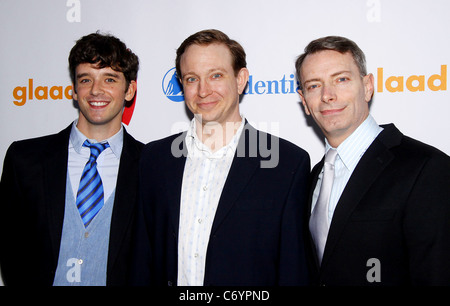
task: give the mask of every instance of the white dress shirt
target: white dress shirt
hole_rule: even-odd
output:
[[[184,170],[181,194],[178,249],[178,276],[177,285],[182,286],[199,286],[203,285],[207,249],[212,226],[219,200],[234,157],[237,145],[246,120],[242,117],[241,125],[229,143],[214,153],[200,141],[196,133],[196,122],[194,117],[186,134],[186,143],[188,153]]]
[[[123,146],[123,126],[121,126],[119,132],[107,139],[100,142],[108,142],[110,146],[103,151],[97,158],[97,169],[102,181],[104,192],[104,202],[107,201],[114,190],[116,186],[117,179],[121,154]],[[91,143],[96,143],[97,141],[86,137],[76,126],[78,120],[75,120],[72,126],[69,142],[68,167],[68,171],[74,196],[76,197],[82,173],[87,162],[90,156],[90,148],[82,146],[84,142],[87,138]]]
[[[367,149],[378,135],[383,129],[379,126],[370,114],[363,123],[343,142],[336,148],[338,154],[335,163],[335,175],[328,208],[328,220],[330,225],[337,204],[348,181],[359,161]],[[313,195],[311,211],[313,210],[318,199],[323,173],[323,169],[322,167]],[[325,153],[332,148],[326,139]]]

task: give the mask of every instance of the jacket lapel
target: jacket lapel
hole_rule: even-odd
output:
[[[250,145],[256,145],[256,142],[249,139],[251,137],[257,137],[258,142],[259,140],[260,133],[246,122],[246,124],[241,135],[232,164],[223,189],[221,195],[216,212],[211,232],[211,236],[215,233],[231,209],[253,175],[260,165],[261,158],[259,156],[259,150],[257,156],[259,157],[253,157],[250,154],[254,153],[255,148],[249,148]],[[238,152],[245,152],[244,156],[238,155]]]
[[[140,153],[139,143],[130,135],[124,130],[123,148],[121,155],[116,187],[113,211],[111,219],[110,238],[108,257],[108,267],[112,267],[116,259],[126,235],[133,217],[137,200],[138,172],[138,168]]]
[[[385,129],[373,142],[361,159],[350,178],[340,198],[336,207],[330,227],[322,261],[322,269],[326,266],[327,260],[339,240],[345,226],[348,221],[350,216],[374,182],[394,157],[390,150],[394,146],[398,144],[402,135],[393,125],[388,125]]]
[[[72,125],[71,125],[56,135],[53,142],[48,145],[43,162],[45,205],[47,206],[50,234],[51,238],[53,259],[55,263],[55,268],[58,258],[63,224],[65,204],[67,174],[68,152],[69,138]]]
[[[168,204],[169,206],[173,231],[178,238],[180,209],[181,203],[181,194],[183,177],[187,154],[186,138],[187,132],[182,133],[177,135],[171,142],[172,143],[170,152],[166,152],[167,160],[167,166],[164,167],[164,173],[160,174],[164,176],[168,192]],[[179,150],[176,151],[181,154],[176,156],[171,152],[173,151],[172,146],[177,145]]]

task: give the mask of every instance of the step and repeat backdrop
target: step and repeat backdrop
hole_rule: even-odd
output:
[[[185,38],[200,30],[214,28],[222,31],[241,43],[246,51],[250,76],[249,83],[241,102],[241,112],[255,127],[287,139],[308,151],[313,165],[323,156],[324,141],[311,119],[304,113],[297,90],[294,61],[311,40],[328,35],[342,35],[354,40],[366,54],[368,69],[375,77],[375,93],[371,105],[371,113],[379,124],[394,123],[405,134],[432,145],[449,154],[450,108],[447,73],[447,66],[450,62],[450,22],[448,15],[450,4],[447,0],[342,0],[229,0],[225,1],[185,0],[0,0],[0,130],[0,157],[2,161],[9,145],[14,141],[59,132],[79,116],[72,98],[72,87],[68,70],[68,55],[76,40],[87,34],[98,31],[115,35],[139,56],[140,67],[136,100],[132,108],[126,109],[123,121],[127,129],[135,138],[146,143],[186,129],[190,118],[181,93],[175,94],[167,90],[174,72],[175,50]]]

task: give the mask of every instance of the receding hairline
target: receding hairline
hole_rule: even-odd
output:
[[[184,51],[180,56],[179,62],[180,66],[180,72],[182,72],[181,69],[181,64],[185,58],[185,56],[189,49],[194,46],[200,47],[204,47],[206,48],[214,45],[219,46],[223,46],[229,56],[230,64],[236,76],[239,72],[240,71],[235,71],[234,66],[234,61],[232,52],[227,44],[223,42],[219,41],[215,41],[213,42],[197,43],[193,43],[188,46],[184,49]],[[225,67],[223,67],[219,65],[216,65],[218,66],[210,69],[208,70],[212,71],[216,70],[219,71],[226,71]],[[192,74],[193,72],[186,71],[183,75],[179,76],[180,79],[182,79],[184,75]]]

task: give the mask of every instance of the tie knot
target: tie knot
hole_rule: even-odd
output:
[[[328,163],[334,165],[337,154],[337,150],[333,149],[329,149],[325,156],[325,163]]]
[[[90,159],[92,159],[96,160],[103,150],[104,150],[109,147],[109,145],[106,141],[106,143],[91,143],[87,140],[85,140],[85,141],[83,144],[84,147],[89,147],[91,155],[90,154]]]

